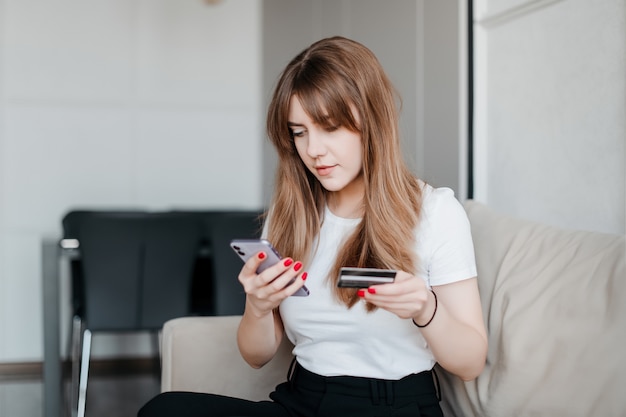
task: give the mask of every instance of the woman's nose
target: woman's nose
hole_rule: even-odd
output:
[[[317,132],[309,132],[308,142],[307,147],[307,153],[310,157],[315,158],[322,156],[326,154],[327,150],[326,146],[324,142],[324,137],[323,133]]]

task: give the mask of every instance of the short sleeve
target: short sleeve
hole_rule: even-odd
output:
[[[473,244],[469,220],[460,202],[455,198],[452,190],[448,188],[434,188],[426,186],[424,194],[421,222],[418,228],[416,237],[420,269],[425,276],[429,285],[434,286],[448,284],[477,276]]]

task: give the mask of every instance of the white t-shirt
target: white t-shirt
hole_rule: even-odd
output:
[[[366,311],[364,302],[359,302],[350,309],[335,299],[328,276],[338,251],[345,239],[359,223],[361,219],[348,219],[337,217],[326,208],[319,236],[319,246],[310,263],[303,268],[309,273],[306,284],[310,291],[309,297],[290,297],[281,303],[280,312],[287,336],[295,346],[293,352],[302,366],[312,372],[326,376],[346,375],[396,380],[408,375],[431,369],[435,363],[434,357],[420,331],[409,319],[402,319],[387,311],[380,308],[370,313]],[[443,285],[476,276],[474,252],[468,219],[461,205],[454,197],[452,190],[445,188],[437,189],[425,184],[424,188],[421,220],[415,232],[416,239],[415,248],[419,262],[418,276],[426,281],[429,286]]]

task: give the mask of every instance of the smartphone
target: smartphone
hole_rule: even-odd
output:
[[[278,252],[268,240],[264,239],[235,239],[230,242],[230,246],[241,259],[245,262],[253,256],[262,251],[266,253],[267,259],[261,263],[256,272],[258,274],[280,261],[282,258]],[[303,285],[299,290],[294,293],[293,296],[309,296],[309,290]],[[294,282],[293,279],[288,285]]]
[[[340,275],[337,286],[344,288],[366,288],[372,285],[391,283],[394,282],[397,270],[368,268],[343,267],[340,270]]]

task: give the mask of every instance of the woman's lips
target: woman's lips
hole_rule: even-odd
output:
[[[315,168],[319,176],[326,176],[330,174],[335,166],[316,166]]]

